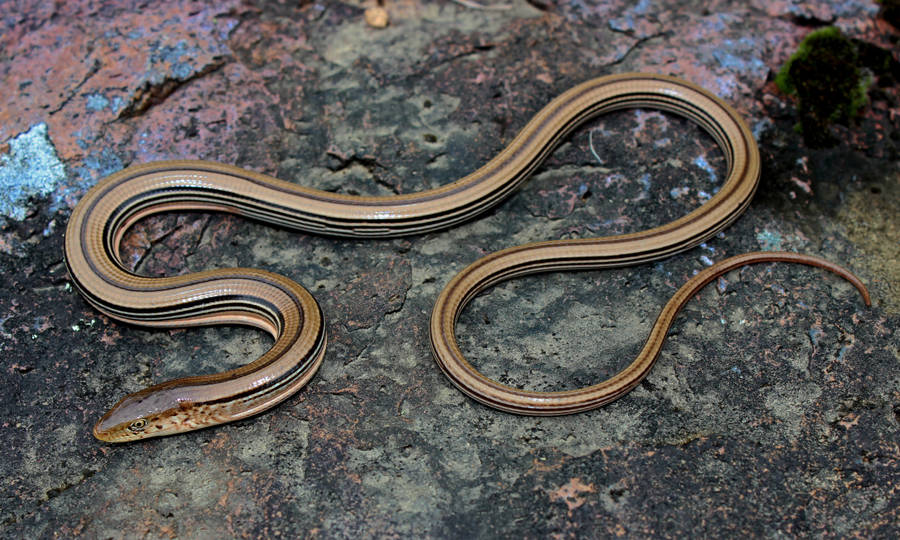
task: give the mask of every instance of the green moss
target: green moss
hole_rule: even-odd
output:
[[[847,123],[855,117],[867,101],[867,91],[872,80],[860,69],[857,49],[854,43],[848,39],[836,27],[827,27],[810,33],[776,76],[776,83],[781,91],[798,97],[799,127],[807,143],[813,146],[826,146],[834,141],[827,127],[833,123]]]

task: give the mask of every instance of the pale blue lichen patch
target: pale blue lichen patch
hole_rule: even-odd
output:
[[[163,46],[152,52],[150,59],[150,65],[167,64],[170,66],[168,70],[176,79],[188,79],[195,71],[191,61],[195,54],[195,48],[188,45],[186,41],[182,40],[173,46],[169,45]]]
[[[707,173],[710,182],[714,183],[718,182],[718,177],[716,169],[711,165],[703,155],[700,155],[693,159],[692,163]]]
[[[53,209],[59,206],[71,206],[81,195],[85,191],[96,183],[99,179],[123,169],[124,165],[120,157],[111,148],[103,148],[102,150],[89,153],[81,160],[81,164],[72,167],[73,181],[55,193]]]
[[[205,53],[220,54],[226,54],[227,50],[217,46],[207,51],[200,47],[190,44],[184,40],[180,40],[174,45],[162,45],[152,51],[148,60],[148,71],[145,77],[151,84],[159,84],[168,79],[183,81],[190,79],[209,66],[197,66],[197,58]]]
[[[763,250],[770,251],[778,251],[782,250],[783,237],[779,233],[765,230],[757,233],[756,238],[758,243]]]
[[[86,95],[86,109],[91,112],[99,112],[108,109],[115,114],[117,114],[125,107],[126,103],[122,96],[114,96],[110,98],[106,95],[100,92],[94,92]]]
[[[625,32],[637,35],[637,37],[647,37],[656,31],[658,25],[650,21],[647,16],[652,8],[652,4],[651,0],[640,0],[637,4],[623,12],[621,16],[610,19],[608,24],[611,29],[618,32]]]
[[[808,334],[811,343],[814,347],[818,346],[820,339],[824,336],[824,332],[819,328],[815,327],[811,327],[808,332]]]
[[[643,188],[644,192],[648,192],[652,186],[651,178],[650,174],[645,173],[640,178],[639,176],[638,181]]]
[[[86,156],[83,161],[85,168],[98,178],[102,178],[120,170],[123,168],[123,164],[119,156],[109,148],[103,148],[99,153],[93,152]]]
[[[48,135],[47,125],[42,122],[31,127],[28,131],[8,140],[9,151],[5,154],[0,154],[0,217],[0,221],[4,221],[3,217],[21,221],[26,217],[29,198],[49,196],[66,178],[65,165],[59,159]]]
[[[753,136],[755,140],[760,141],[763,134],[773,128],[774,126],[773,122],[769,118],[765,118],[761,120],[754,123],[752,130]]]
[[[91,93],[86,96],[86,108],[90,111],[95,111],[93,112],[101,111],[107,107],[110,103],[109,99],[101,93],[97,92],[98,93]]]
[[[729,40],[725,40],[722,48],[718,48],[713,51],[713,56],[720,66],[730,71],[741,73],[747,73],[756,77],[764,76],[768,72],[768,68],[762,59],[753,55],[758,54],[758,44],[749,38],[743,38],[736,42]]]

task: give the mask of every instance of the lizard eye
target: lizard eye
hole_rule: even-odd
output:
[[[130,431],[135,433],[143,431],[147,424],[147,420],[142,418],[132,422],[128,427]]]

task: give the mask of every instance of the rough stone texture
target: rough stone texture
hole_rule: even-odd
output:
[[[8,151],[0,156],[0,212],[0,224],[5,224],[8,217],[19,221],[24,220],[28,211],[30,199],[36,197],[45,197],[54,191],[57,186],[65,177],[65,167],[56,155],[54,147],[47,137],[47,125],[40,122],[24,133],[10,139],[7,145]]]
[[[0,462],[0,536],[11,537],[436,536],[824,536],[897,537],[900,518],[900,368],[898,242],[900,101],[894,84],[875,85],[861,120],[837,128],[838,148],[810,151],[794,131],[794,104],[776,91],[771,77],[810,28],[833,23],[851,37],[898,54],[897,30],[878,18],[874,1],[769,1],[513,2],[510,9],[478,10],[454,2],[386,1],[388,28],[368,27],[360,4],[295,2],[0,2],[0,159],[14,160],[12,141],[42,125],[66,173],[0,230],[0,437],[6,454]],[[867,310],[850,286],[818,270],[786,265],[755,266],[730,274],[698,295],[679,318],[653,371],[633,393],[605,408],[575,416],[545,419],[512,416],[475,404],[451,386],[431,361],[426,324],[435,296],[455,272],[485,253],[529,241],[623,233],[662,224],[700,205],[720,184],[726,163],[712,140],[687,121],[652,111],[625,111],[602,118],[575,133],[521,190],[489,214],[452,230],[407,239],[363,242],[309,236],[219,214],[166,215],[139,222],[125,240],[126,259],[140,274],[163,275],[227,266],[265,267],[305,284],[324,307],[331,341],[323,368],[307,388],[266,414],[233,425],[123,446],[102,445],[91,437],[90,426],[120,395],[172,377],[217,371],[243,363],[266,350],[268,337],[241,327],[152,332],[111,321],[88,306],[69,285],[62,259],[62,234],[69,210],[92,183],[127,164],[167,158],[205,158],[263,171],[306,185],[352,193],[406,193],[448,182],[487,161],[551,97],[589,77],[632,70],[673,73],[708,87],[745,114],[760,143],[765,165],[760,192],[743,218],[709,243],[657,264],[619,270],[536,276],[503,284],[473,301],[457,330],[466,355],[490,377],[536,390],[569,388],[606,378],[638,351],[658,308],[698,267],[755,248],[817,253],[850,266],[870,285],[876,305]]]

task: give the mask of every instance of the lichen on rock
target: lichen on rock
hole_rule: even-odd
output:
[[[65,165],[59,160],[55,149],[48,135],[47,125],[43,122],[33,126],[27,131],[9,140],[7,144],[10,151],[0,154],[0,224],[4,223],[6,218],[20,221],[26,218],[29,198],[50,195],[66,177]]]

